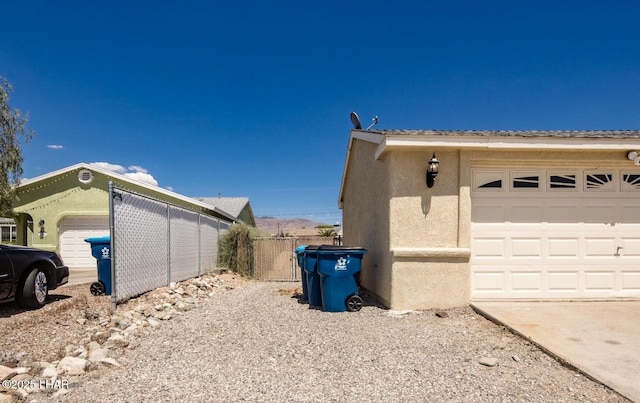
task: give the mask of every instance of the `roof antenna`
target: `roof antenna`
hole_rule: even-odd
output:
[[[368,127],[367,128],[366,130],[369,130],[370,129],[378,123],[378,116],[374,116],[376,117],[372,118],[373,123]]]

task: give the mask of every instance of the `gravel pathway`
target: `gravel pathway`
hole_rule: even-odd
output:
[[[161,401],[208,402],[220,401],[335,402],[353,401],[372,402],[460,401],[555,402],[622,402],[626,400],[608,389],[564,367],[529,343],[477,315],[469,308],[447,310],[448,317],[437,317],[434,311],[399,313],[369,303],[358,313],[327,313],[310,308],[291,295],[295,284],[249,282],[233,290],[213,295],[205,304],[157,327],[136,348],[119,359],[123,367],[110,370],[97,379],[84,382],[58,400],[72,402],[157,402]],[[483,358],[497,358],[497,364],[491,367],[478,363]]]

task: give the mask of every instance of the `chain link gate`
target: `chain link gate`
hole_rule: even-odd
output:
[[[230,226],[228,222],[123,189],[114,187],[111,182],[109,186],[110,202],[112,278],[112,309],[119,302],[163,286],[214,271],[216,266],[219,239]]]

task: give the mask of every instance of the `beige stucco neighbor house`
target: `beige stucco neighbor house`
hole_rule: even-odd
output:
[[[127,177],[92,164],[80,163],[38,177],[22,181],[16,188],[18,200],[14,207],[17,236],[16,243],[58,252],[69,267],[73,269],[95,269],[95,260],[91,255],[89,245],[83,240],[89,237],[109,235],[109,213],[108,184],[110,180],[114,185],[146,196],[218,218],[231,224],[237,220],[235,216],[219,208],[165,189]]]
[[[394,309],[420,309],[462,306],[475,299],[587,299],[640,298],[640,131],[501,131],[351,130],[338,205],[343,211],[344,245],[367,247],[360,278],[362,286],[375,294],[387,306]],[[430,188],[426,185],[427,167],[434,154],[439,163],[439,172]]]

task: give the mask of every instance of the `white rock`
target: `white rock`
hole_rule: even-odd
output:
[[[147,321],[150,326],[154,328],[160,326],[160,322],[159,320],[154,318],[155,317],[151,317],[147,318]]]
[[[66,356],[58,364],[57,368],[59,373],[65,373],[71,375],[80,375],[84,373],[87,366],[89,362],[87,360],[77,357]]]
[[[88,359],[91,363],[95,363],[100,361],[106,358],[110,358],[113,354],[112,350],[101,348],[99,349],[93,350],[89,355]]]
[[[117,347],[127,347],[129,343],[129,341],[125,339],[124,335],[118,334],[113,334],[113,335],[109,337],[108,341],[110,341],[114,343]]]
[[[57,369],[53,366],[49,366],[45,368],[44,368],[41,374],[42,377],[49,378],[56,378],[58,377],[58,373]]]

